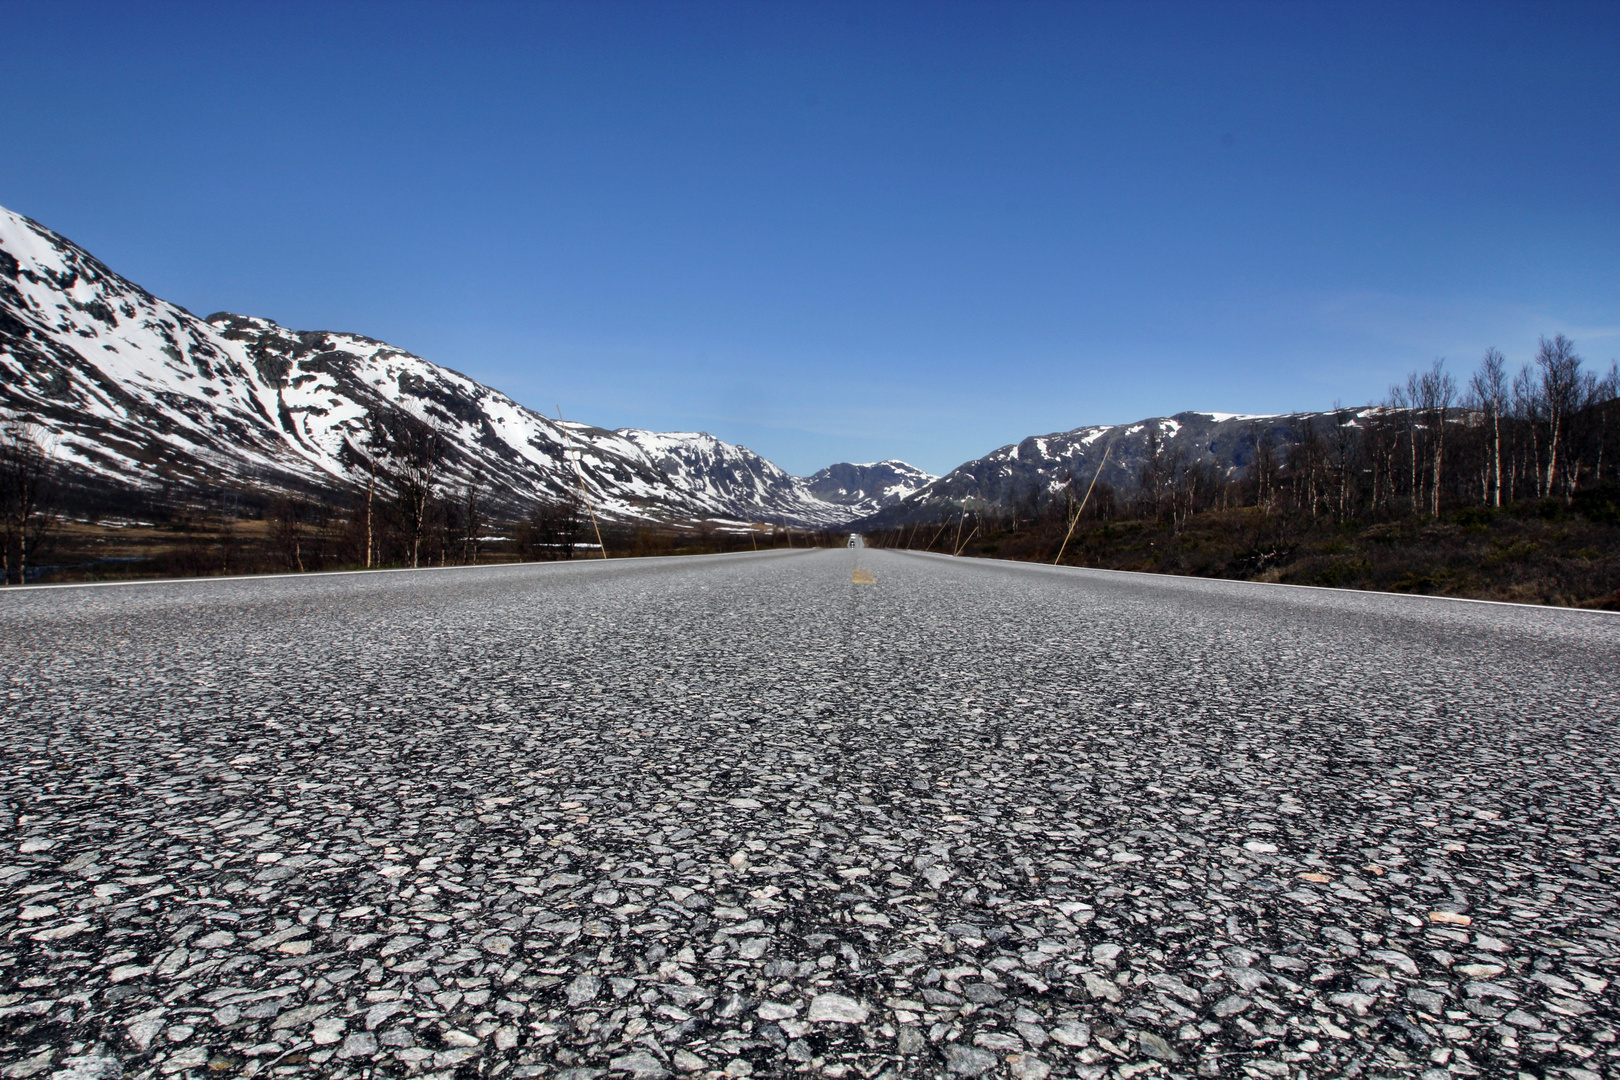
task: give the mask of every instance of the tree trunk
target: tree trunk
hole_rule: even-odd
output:
[[[1556,474],[1560,431],[1560,418],[1555,414],[1551,422],[1548,449],[1548,459],[1543,497],[1550,497],[1553,493]]]
[[[1500,419],[1498,411],[1493,407],[1492,412],[1492,431],[1491,442],[1492,464],[1492,480],[1493,484],[1492,497],[1494,506],[1501,507],[1501,452]]]
[[[1596,455],[1596,462],[1594,478],[1597,483],[1601,484],[1603,479],[1602,468],[1604,446],[1607,438],[1607,428],[1608,408],[1606,406],[1599,411],[1600,424]]]
[[[1434,442],[1432,486],[1431,515],[1438,518],[1440,514],[1441,484],[1443,453],[1443,440],[1442,429],[1437,431]],[[1440,424],[1445,424],[1442,416]]]
[[[1532,421],[1530,432],[1530,448],[1532,452],[1530,458],[1526,463],[1527,468],[1533,468],[1535,479],[1534,487],[1536,498],[1543,498],[1545,493],[1543,487],[1544,474],[1541,464],[1541,449],[1539,441],[1539,432]]]
[[[1418,461],[1419,461],[1416,428],[1413,427],[1410,434],[1410,450],[1411,464],[1410,489],[1412,510],[1415,516],[1419,511],[1420,505],[1420,491]]]

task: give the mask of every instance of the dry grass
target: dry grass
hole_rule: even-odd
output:
[[[231,520],[201,515],[191,518],[179,514],[174,520],[157,522],[122,519],[64,521],[29,579],[32,584],[292,572],[300,568],[271,520],[250,518]],[[609,558],[722,553],[776,548],[842,546],[848,534],[762,528],[739,534],[699,525],[631,528],[603,525]],[[324,533],[308,530],[300,554],[306,571],[363,569],[365,548],[339,524]],[[522,549],[518,528],[490,526],[489,535],[505,538],[484,540],[477,547],[476,561],[482,566],[535,560],[535,554]],[[574,558],[601,558],[598,548],[580,548]],[[379,567],[403,565],[379,562]]]
[[[1295,516],[1268,515],[1251,508],[1198,514],[1176,529],[1169,522],[1122,519],[1083,522],[1076,530],[1062,561],[1068,565],[1559,605],[1620,609],[1620,522],[1551,500],[1495,511],[1477,507],[1449,513],[1436,520],[1409,519],[1341,524]],[[1050,521],[984,535],[962,555],[1051,562],[1063,541],[1066,521]]]

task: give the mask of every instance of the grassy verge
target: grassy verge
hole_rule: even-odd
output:
[[[1472,508],[1449,513],[1436,520],[1405,519],[1339,524],[1297,516],[1265,514],[1252,508],[1202,513],[1176,526],[1169,522],[1128,519],[1082,522],[1062,559],[1065,564],[1115,569],[1620,610],[1620,521],[1600,504],[1594,513],[1549,500],[1500,510]],[[963,555],[1052,562],[1063,536],[1060,522],[1039,522],[1021,529],[1005,529],[977,537]]]
[[[58,528],[39,565],[30,569],[29,584],[128,580],[364,569],[364,547],[348,533],[307,531],[294,548],[269,520],[247,518],[226,523],[213,519],[66,521]],[[609,558],[708,554],[777,548],[842,545],[848,534],[759,529],[754,537],[699,524],[690,526],[603,527]],[[475,547],[472,558],[479,566],[566,559],[566,552],[525,544],[521,529],[495,526]],[[579,546],[572,554],[574,560],[600,559],[600,548]],[[407,566],[396,556],[376,560],[379,569]],[[446,565],[437,556],[423,561],[422,566]]]

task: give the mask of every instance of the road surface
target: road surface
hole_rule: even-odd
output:
[[[128,1076],[375,1075],[650,1078],[668,1075],[957,1076],[1604,1076],[1617,1074],[1616,752],[1620,619],[1609,615],[844,550],[4,592],[0,597],[0,672],[7,684],[0,864],[0,1059],[4,1076]]]

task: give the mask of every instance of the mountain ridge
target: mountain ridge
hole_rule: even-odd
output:
[[[902,461],[841,462],[797,478],[750,450],[703,432],[656,432],[547,418],[488,385],[376,338],[349,332],[292,330],[266,318],[219,311],[203,319],[123,278],[85,250],[32,220],[0,207],[0,411],[40,422],[56,440],[63,460],[82,483],[146,497],[163,491],[204,492],[233,486],[306,493],[361,489],[375,470],[385,475],[410,460],[427,431],[440,450],[436,481],[446,487],[477,484],[511,507],[570,499],[579,488],[604,518],[626,522],[725,521],[823,527],[881,528],[950,516],[975,506],[1007,509],[1053,497],[1095,475],[1112,488],[1131,488],[1155,454],[1233,474],[1247,466],[1262,441],[1280,447],[1329,413],[1258,415],[1189,411],[1124,424],[1083,426],[1011,442],[937,477]]]
[[[822,500],[812,490],[818,479],[793,477],[756,453],[705,433],[661,433],[552,420],[489,386],[378,339],[348,332],[291,330],[265,318],[218,311],[205,320],[121,277],[87,251],[32,220],[0,207],[0,407],[12,418],[32,418],[49,431],[69,472],[84,486],[147,496],[164,490],[201,491],[234,485],[305,493],[362,487],[374,465],[386,470],[411,453],[412,430],[429,427],[440,448],[440,484],[483,484],[499,502],[566,500],[578,486],[605,517],[629,522],[713,519],[834,527],[901,497],[862,491],[841,502]]]
[[[1151,461],[1165,468],[1205,467],[1231,477],[1245,470],[1264,445],[1280,458],[1306,427],[1321,429],[1326,423],[1357,425],[1369,410],[1363,407],[1320,412],[1253,414],[1189,411],[1122,424],[1085,426],[1022,439],[964,463],[913,492],[853,523],[854,528],[882,529],[942,519],[977,509],[1008,510],[1036,506],[1072,488],[1078,498],[1095,478],[1111,488],[1133,489]]]

